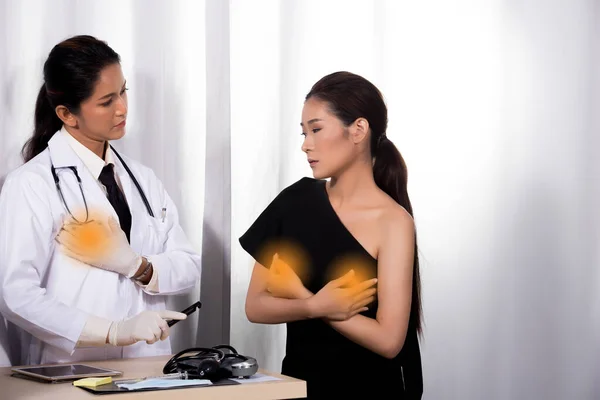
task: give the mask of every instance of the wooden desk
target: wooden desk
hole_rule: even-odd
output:
[[[95,398],[99,400],[160,399],[180,400],[187,399],[203,400],[214,399],[235,399],[250,400],[289,399],[306,397],[306,385],[304,381],[278,374],[260,370],[261,373],[281,378],[284,380],[256,383],[250,383],[237,385],[191,388],[132,393],[117,393],[110,395],[94,395],[80,388],[75,387],[70,383],[59,383],[53,384],[36,382],[10,376],[11,372],[10,367],[0,368],[0,400],[56,399],[61,400],[90,399]],[[90,362],[83,362],[86,364],[118,370],[123,372],[123,376],[113,378],[115,379],[136,378],[161,375],[163,367],[170,357],[166,356]]]

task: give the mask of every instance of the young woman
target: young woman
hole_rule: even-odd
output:
[[[256,260],[246,300],[246,311],[249,321],[268,324],[287,323],[287,341],[282,373],[306,380],[309,398],[355,398],[373,395],[377,398],[422,398],[422,375],[418,335],[421,329],[420,287],[416,238],[411,205],[407,191],[407,171],[401,155],[386,135],[387,109],[379,89],[364,78],[347,72],[338,72],[324,77],[314,85],[306,97],[302,115],[303,150],[313,171],[314,179],[304,178],[282,191],[240,239],[241,244]]]
[[[165,295],[183,292],[196,286],[200,277],[200,257],[192,248],[178,222],[177,210],[161,183],[150,169],[117,153],[108,142],[124,137],[127,114],[127,89],[118,54],[105,43],[90,36],[76,36],[57,44],[51,51],[44,65],[44,81],[36,101],[34,134],[23,148],[25,164],[8,175],[0,197],[0,312],[11,323],[9,345],[13,364],[34,364],[171,354],[167,319],[185,319],[185,314],[165,310]],[[105,251],[88,251],[98,243]]]

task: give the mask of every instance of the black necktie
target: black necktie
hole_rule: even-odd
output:
[[[108,199],[111,204],[118,215],[121,228],[125,233],[128,241],[130,241],[130,234],[132,217],[126,200],[122,192],[118,186],[114,176],[114,164],[108,164],[103,169],[99,177],[99,181],[106,187]]]

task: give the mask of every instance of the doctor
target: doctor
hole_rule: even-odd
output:
[[[36,101],[34,134],[23,148],[25,164],[8,175],[0,197],[0,311],[9,323],[11,360],[13,364],[33,364],[147,356],[171,354],[167,319],[185,319],[185,314],[165,310],[165,296],[187,291],[198,285],[201,271],[200,257],[192,248],[178,222],[178,211],[161,183],[151,170],[117,153],[108,143],[124,136],[127,113],[127,88],[120,64],[120,56],[105,43],[89,36],[76,36],[57,44],[50,53],[44,65],[44,81]],[[107,244],[110,251],[89,253],[85,251],[79,230],[95,225],[102,227],[101,234],[92,241]]]

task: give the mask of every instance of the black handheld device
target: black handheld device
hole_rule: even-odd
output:
[[[202,305],[200,301],[198,301],[193,304],[182,311],[180,312],[187,315],[189,315],[188,316],[194,312],[198,309],[201,308]],[[167,323],[170,328],[172,326],[181,320],[171,320],[167,322]]]

